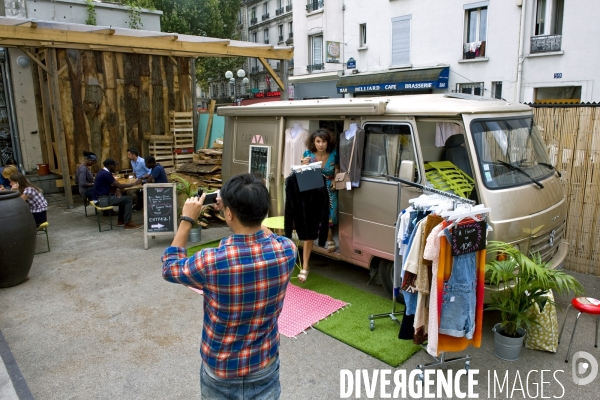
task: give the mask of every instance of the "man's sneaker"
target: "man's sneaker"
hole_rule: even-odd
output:
[[[135,222],[131,221],[125,224],[125,228],[126,230],[131,229],[140,229],[143,227],[141,226],[136,224]]]
[[[117,226],[121,226],[125,225],[124,220],[119,219],[117,223]]]

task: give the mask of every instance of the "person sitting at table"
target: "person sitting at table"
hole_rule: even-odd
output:
[[[2,170],[2,188],[6,189],[11,190],[11,186],[10,177],[13,173],[18,172],[18,168],[14,165],[6,165]]]
[[[97,200],[101,206],[119,206],[118,226],[125,226],[125,229],[140,229],[141,227],[132,221],[132,197],[123,195],[121,190],[141,184],[141,180],[139,179],[132,183],[128,184],[121,184],[112,176],[116,171],[117,162],[110,158],[108,158],[103,162],[104,168],[97,173],[94,183],[94,200]]]
[[[22,173],[21,169],[19,168],[15,160],[11,158],[9,158],[5,163],[4,167],[0,167],[0,174],[3,172],[5,168],[9,166],[13,166],[16,168],[16,172],[20,172]],[[5,189],[11,189],[9,177],[13,172],[11,172],[6,176],[8,177],[1,176],[0,179],[2,181],[1,184]]]
[[[47,215],[48,203],[43,194],[41,189],[31,184],[24,175],[18,172],[15,172],[9,176],[13,190],[18,190],[21,194],[21,198],[26,201],[33,216],[37,227],[39,227],[42,223],[47,222]]]
[[[160,164],[156,162],[155,158],[152,156],[148,156],[146,159],[146,167],[150,168],[151,172],[141,177],[143,184],[148,183],[169,183],[165,169]]]
[[[83,151],[84,158],[82,162],[78,167],[76,171],[75,182],[79,189],[80,194],[86,203],[93,198],[93,191],[94,181],[93,176],[89,168],[95,164],[97,160],[97,156],[93,152]]]
[[[146,165],[144,158],[139,156],[139,150],[134,147],[130,147],[127,151],[127,157],[130,161],[133,172],[134,177],[138,179],[142,177],[151,173],[150,169]],[[143,192],[140,190],[136,191],[137,201],[136,206],[132,209],[138,211],[143,209]]]

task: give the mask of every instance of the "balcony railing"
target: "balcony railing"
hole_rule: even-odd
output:
[[[293,37],[293,32],[289,32],[289,38],[292,39]]]
[[[284,8],[282,7],[276,10],[276,15],[280,15],[284,13]]]
[[[291,5],[293,4],[288,4],[285,9],[286,9],[286,12],[292,11],[293,6]]]
[[[283,35],[279,35],[279,42],[283,42],[284,35],[283,37]]]
[[[258,18],[255,17],[251,18],[250,23],[250,25],[253,25],[257,24],[257,19]]]
[[[268,39],[264,39],[264,44],[269,44],[269,39],[267,38]]]
[[[324,0],[309,0],[307,5],[306,7],[306,11],[309,12],[315,11],[319,9],[324,7]]]
[[[251,67],[251,73],[258,73],[260,71],[258,66],[255,66]]]
[[[485,57],[486,41],[480,41],[482,42],[477,42],[465,43],[463,46],[463,59],[472,59],[480,57]]]
[[[265,13],[267,14],[263,14],[262,17],[262,21],[265,21],[269,19],[269,13]]]
[[[531,37],[531,48],[530,52],[533,53],[552,52],[561,50],[562,35],[544,35],[542,36],[537,36]]]
[[[319,70],[323,70],[324,69],[324,65],[322,62],[321,64],[317,64],[309,65],[307,66],[307,70],[310,72]]]

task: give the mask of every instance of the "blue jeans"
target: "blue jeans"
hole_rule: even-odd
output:
[[[476,252],[453,257],[452,272],[449,280],[444,282],[443,289],[441,313],[439,332],[440,333],[456,337],[465,337],[472,340],[475,328],[476,290]],[[447,229],[443,229],[449,242],[451,241],[451,235]]]
[[[279,376],[280,364],[278,355],[276,359],[271,365],[256,373],[244,377],[229,379],[223,379],[214,375],[202,362],[200,372],[201,396],[202,400],[279,400],[281,391]]]

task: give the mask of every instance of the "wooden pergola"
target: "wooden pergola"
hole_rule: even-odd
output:
[[[64,123],[61,109],[59,75],[68,68],[66,64],[59,68],[57,49],[75,49],[86,51],[108,52],[169,57],[177,66],[179,58],[216,57],[257,57],[280,88],[283,94],[287,94],[287,63],[293,56],[293,48],[214,38],[101,26],[94,26],[27,19],[0,17],[0,47],[15,47],[20,49],[36,63],[41,74],[45,74],[48,82],[48,92],[45,97],[50,113],[48,124],[54,132],[57,146],[55,153],[60,155],[59,162],[69,208],[73,205],[70,174],[67,157],[67,148]],[[276,73],[266,60],[273,59],[282,61],[281,76]]]

